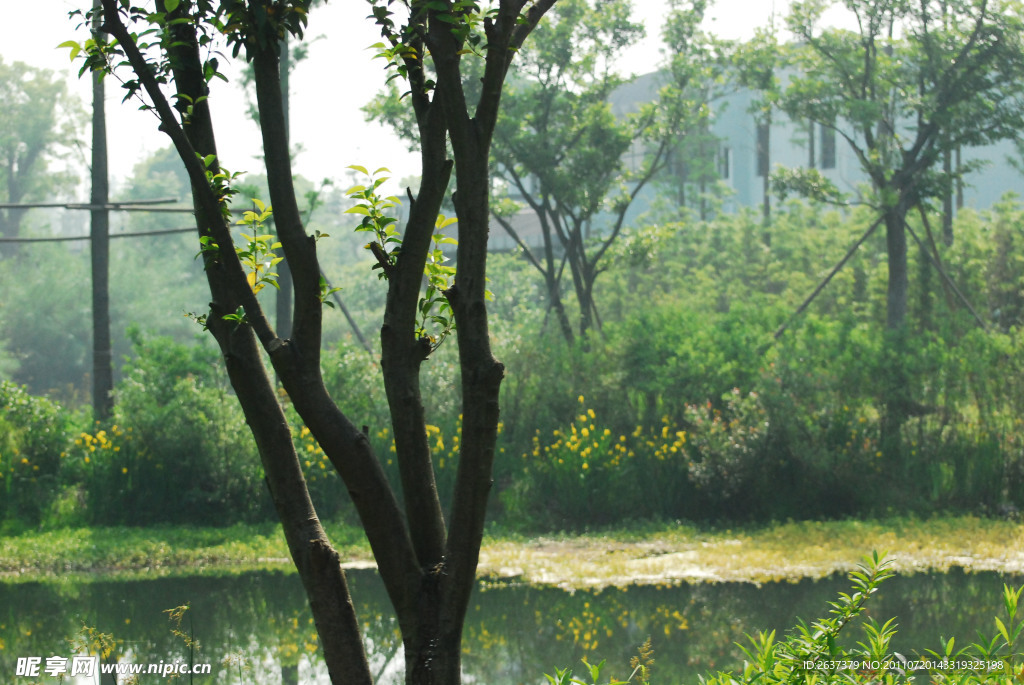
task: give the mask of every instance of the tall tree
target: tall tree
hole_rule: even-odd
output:
[[[296,66],[308,56],[308,44],[292,45],[287,33],[280,40],[279,53],[280,79],[282,94],[282,104],[286,136],[290,139],[291,130],[290,97],[290,86],[292,72]],[[291,304],[293,296],[291,274],[286,260],[278,264],[277,292],[275,302],[275,325],[280,335],[287,338],[290,331],[292,313]],[[253,84],[253,73],[251,67],[244,70],[242,80],[247,89],[247,97],[250,115],[256,123],[260,123],[258,106],[249,98],[250,88]],[[309,4],[310,10],[323,0],[314,0]]]
[[[631,3],[621,0],[593,5],[587,0],[562,0],[515,67],[515,79],[506,95],[504,113],[496,130],[494,150],[496,173],[539,220],[542,243],[532,249],[516,230],[513,217],[498,211],[494,216],[544,278],[549,300],[564,336],[571,344],[575,333],[561,295],[561,277],[567,264],[579,308],[578,333],[583,334],[597,322],[592,287],[597,274],[596,261],[587,250],[603,252],[621,228],[621,220],[599,246],[588,245],[595,217],[602,210],[611,188],[624,181],[629,171],[622,158],[635,139],[639,139],[647,123],[635,118],[620,121],[612,112],[609,97],[625,80],[616,69],[615,61],[623,49],[643,35],[644,27],[631,21]],[[632,197],[627,195],[615,209],[623,217]]]
[[[508,93],[505,112],[495,136],[496,172],[539,220],[541,244],[532,246],[518,234],[511,217],[498,212],[494,215],[545,279],[549,302],[569,343],[575,338],[561,295],[561,280],[567,266],[580,317],[574,332],[582,336],[600,323],[594,291],[597,278],[606,267],[602,260],[623,230],[628,212],[647,185],[668,167],[674,153],[706,132],[714,86],[719,45],[700,30],[706,6],[705,0],[674,1],[663,26],[668,58],[658,78],[661,86],[654,101],[635,105],[635,111],[613,114],[610,101],[618,89],[620,98],[630,90],[622,87],[631,81],[618,74],[614,63],[623,49],[634,42],[644,29],[630,20],[630,2],[560,2],[551,21],[539,29],[539,34],[516,67],[516,79]]]
[[[795,71],[781,99],[781,106],[794,120],[815,122],[830,129],[847,142],[870,182],[873,202],[885,227],[888,260],[887,327],[890,337],[891,368],[883,439],[889,452],[895,449],[897,433],[912,406],[909,378],[902,362],[908,295],[906,214],[929,198],[948,193],[953,180],[938,167],[946,152],[1019,136],[1024,126],[1024,21],[1019,3],[1008,0],[843,0],[806,0],[794,3],[787,24],[799,42],[793,49]],[[835,5],[844,6],[858,27],[854,31],[821,27],[824,12]]]
[[[267,356],[293,405],[347,486],[373,550],[382,579],[397,615],[405,649],[406,681],[417,685],[459,683],[462,626],[475,577],[494,457],[502,366],[491,354],[485,295],[489,199],[489,151],[505,77],[512,59],[554,0],[503,0],[486,10],[476,3],[416,0],[400,3],[405,15],[398,23],[384,0],[371,8],[383,35],[382,54],[408,84],[421,142],[422,183],[410,203],[408,222],[400,234],[381,210],[391,202],[377,196],[381,178],[354,189],[388,293],[381,331],[383,380],[390,405],[403,499],[401,505],[367,437],[327,394],[320,371],[322,306],[328,294],[317,263],[317,237],[306,234],[293,188],[280,85],[280,43],[284,35],[302,36],[310,0],[157,0],[155,13],[117,0],[103,0],[104,28],[114,41],[88,44],[89,65],[102,70],[126,62],[134,76],[125,81],[130,94],[144,97],[183,160],[192,183],[200,245],[213,301],[203,320],[222,350],[230,379],[251,428],[289,549],[309,599],[331,681],[369,684],[372,680],[344,574],[309,497],[283,408],[262,362]],[[220,73],[215,41],[224,33],[232,49],[253,63],[276,240],[259,235],[269,211],[247,215],[253,234],[236,247],[227,208],[232,177],[218,157],[209,106],[210,84]],[[449,520],[442,516],[425,425],[427,408],[419,388],[419,369],[453,325],[458,345],[463,408],[463,439]],[[294,278],[294,319],[289,339],[278,337],[254,292],[271,281],[278,239]],[[453,170],[458,180],[458,267],[454,274],[440,265],[434,237],[439,208]],[[469,101],[461,74],[463,59],[484,60],[480,97]],[[160,87],[167,82],[176,96],[173,106]],[[136,24],[156,29],[134,34]],[[428,80],[428,63],[437,77]]]

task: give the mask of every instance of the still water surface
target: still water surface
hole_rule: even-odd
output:
[[[650,635],[655,651],[657,683],[694,683],[698,673],[738,666],[744,633],[774,629],[785,632],[798,616],[810,620],[826,614],[828,601],[849,587],[845,577],[793,583],[644,586],[575,592],[507,583],[480,585],[468,613],[464,645],[466,681],[491,685],[540,684],[555,667],[578,666],[581,656],[595,662],[607,658],[611,674],[625,678],[634,649]],[[195,677],[195,683],[319,684],[328,682],[297,575],[280,572],[253,572],[234,575],[210,575],[126,581],[66,581],[0,584],[0,681],[26,685],[34,679],[14,677],[18,656],[71,656],[68,639],[81,638],[84,625],[114,636],[123,659],[137,664],[188,659],[188,650],[165,610],[189,604],[180,631],[198,640],[195,662],[213,664],[213,675]],[[957,645],[975,641],[978,630],[990,635],[1001,606],[1001,584],[1020,585],[1024,580],[992,573],[953,573],[897,577],[886,582],[869,606],[871,615],[882,621],[896,615],[899,626],[895,647],[903,653],[937,649],[940,635],[957,637]],[[349,572],[354,596],[379,683],[400,683],[403,665],[397,629],[380,582],[373,571]],[[171,681],[151,675],[141,683]],[[37,682],[59,682],[45,676]]]

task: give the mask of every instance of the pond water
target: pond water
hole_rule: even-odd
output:
[[[580,658],[609,661],[608,673],[624,678],[637,647],[650,636],[655,650],[655,681],[663,683],[696,683],[696,674],[738,666],[741,654],[735,644],[757,630],[788,630],[798,616],[810,620],[825,615],[828,601],[850,586],[845,578],[790,583],[645,586],[574,592],[506,583],[481,583],[467,616],[464,646],[465,681],[499,685],[542,684],[555,667],[578,666]],[[0,584],[0,681],[18,684],[58,682],[56,678],[15,677],[18,657],[72,656],[68,640],[83,639],[83,626],[115,636],[116,651],[126,663],[152,663],[189,659],[188,649],[165,610],[189,604],[178,631],[198,641],[193,661],[212,664],[212,674],[195,676],[195,683],[319,684],[328,682],[297,575],[281,572],[250,572],[230,575],[173,577],[131,581],[81,580]],[[991,635],[1000,608],[1002,584],[1020,585],[1024,580],[991,573],[956,573],[899,577],[887,581],[869,606],[870,614],[881,621],[896,616],[899,627],[895,648],[911,654],[938,648],[939,636],[956,636],[958,645],[975,641],[978,630]],[[379,683],[400,683],[403,665],[397,628],[381,585],[374,571],[355,571],[348,574]],[[151,675],[140,682],[167,682]],[[63,682],[95,683],[93,678]]]

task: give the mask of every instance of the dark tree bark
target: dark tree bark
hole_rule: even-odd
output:
[[[293,294],[291,274],[287,261],[281,261],[277,267],[278,279],[277,277],[278,289],[275,301],[276,308],[275,324],[279,336],[283,339],[290,337],[291,331],[292,305]],[[280,71],[281,95],[284,115],[285,139],[290,143],[290,82],[291,58],[287,33],[280,42]]]

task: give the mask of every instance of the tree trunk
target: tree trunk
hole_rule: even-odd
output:
[[[906,211],[901,200],[900,204],[887,210],[885,220],[888,263],[887,318],[886,326],[884,399],[885,409],[881,425],[881,450],[891,465],[897,463],[901,454],[901,429],[907,418],[911,395],[910,383],[906,366],[907,341],[906,336],[906,321],[909,284],[907,254]]]
[[[275,325],[280,338],[285,339],[291,337],[291,324],[293,291],[291,273],[287,260],[283,260],[276,266],[278,287],[275,303]],[[284,133],[286,141],[290,144],[290,77],[291,64],[288,34],[286,33],[280,43],[280,87],[284,117],[285,127]]]
[[[932,297],[933,265],[927,254],[921,249],[918,264],[918,318],[920,330],[931,330],[933,315]]]
[[[566,311],[560,285],[560,277],[568,256],[564,255],[561,267],[556,271],[555,264],[554,241],[549,213],[549,208],[547,200],[542,203],[532,203],[540,220],[544,245],[544,256],[545,264],[544,275],[550,304],[554,310],[563,336],[570,348],[574,345],[575,337],[573,329]]]
[[[942,237],[943,242],[947,247],[952,246],[954,239],[953,229],[954,209],[954,189],[951,184],[943,194]],[[948,148],[943,154],[943,169],[946,179],[950,179],[952,175],[952,153]]]
[[[770,185],[771,163],[771,128],[772,122],[771,109],[765,113],[763,122],[759,127],[761,133],[758,137],[759,159],[758,158],[759,171],[762,178],[762,219],[764,230],[762,238],[766,246],[771,246],[771,189]]]
[[[481,99],[470,116],[458,66],[464,44],[451,29],[445,11],[432,6],[415,15],[399,35],[419,48],[403,57],[423,143],[423,183],[411,209],[400,253],[388,266],[388,299],[382,330],[382,364],[395,430],[406,508],[403,513],[366,435],[355,427],[326,392],[320,370],[322,299],[316,241],[306,234],[295,198],[281,92],[277,27],[253,23],[245,49],[253,64],[275,229],[293,273],[295,294],[291,337],[283,340],[272,327],[249,284],[223,212],[224,190],[209,180],[221,171],[209,112],[208,93],[196,27],[189,19],[190,3],[179,3],[171,12],[158,0],[170,68],[180,107],[190,102],[188,124],[183,129],[161,90],[156,70],[146,61],[121,18],[119,0],[102,0],[108,25],[149,97],[189,174],[212,300],[206,323],[220,346],[231,382],[255,440],[271,494],[292,557],[309,600],[331,682],[369,685],[372,680],[344,574],[313,507],[285,413],[263,363],[265,351],[298,413],[342,479],[360,517],[398,621],[406,651],[407,682],[419,685],[457,685],[461,679],[461,632],[475,579],[493,470],[499,413],[499,390],[505,369],[491,353],[485,294],[489,206],[488,158],[502,86],[510,60],[554,0],[538,0],[521,16],[522,3],[504,0],[483,25],[488,37]],[[429,338],[414,339],[418,300],[434,223],[453,164],[445,152],[445,135],[450,135],[457,175],[458,255],[454,284],[444,292],[455,316],[461,377],[463,429],[449,526],[446,531],[434,484],[418,382],[418,368],[431,351]],[[430,52],[437,70],[437,87],[427,89],[420,56]]]
[[[569,318],[567,314],[561,294],[560,284],[556,274],[553,270],[544,272],[546,286],[550,305],[554,311],[559,324],[560,329],[564,338],[570,347],[574,346],[575,336]]]
[[[885,220],[888,267],[887,312],[887,330],[894,331],[903,329],[906,323],[907,303],[909,283],[907,269],[907,237],[905,223],[907,211],[899,207],[887,210]]]

